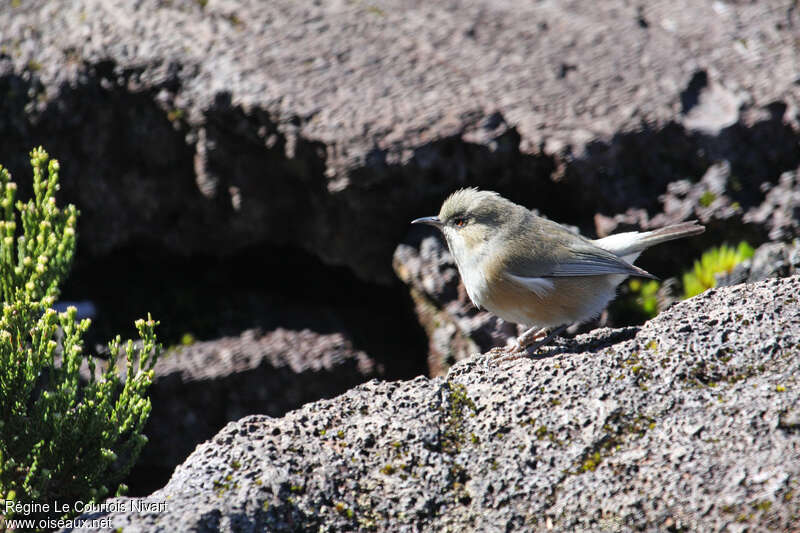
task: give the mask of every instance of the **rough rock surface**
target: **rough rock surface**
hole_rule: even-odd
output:
[[[774,277],[786,277],[800,274],[800,240],[796,240],[792,243],[771,242],[763,245],[754,251],[753,257],[736,265],[731,272],[717,277],[717,286],[724,286],[733,285],[744,282],[755,282]]]
[[[356,385],[382,375],[381,369],[366,354],[353,348],[349,340],[340,334],[320,334],[309,331],[293,331],[280,328],[266,333],[255,330],[246,331],[237,337],[228,337],[174,349],[160,358],[155,369],[156,378],[150,392],[153,409],[145,431],[149,441],[134,469],[131,481],[139,491],[141,482],[154,489],[153,482],[164,483],[174,468],[184,460],[198,444],[210,438],[227,423],[249,414],[263,414],[279,416],[308,402],[337,395]]]
[[[758,244],[767,240],[778,241],[787,241],[800,236],[800,168],[782,173],[776,183],[765,181],[759,184],[752,182],[750,186],[758,185],[762,198],[758,204],[740,203],[743,185],[741,176],[732,175],[730,166],[726,161],[711,166],[697,183],[685,179],[670,183],[665,193],[658,198],[662,206],[661,211],[651,217],[646,210],[634,208],[613,217],[595,216],[596,231],[601,237],[631,228],[642,229],[653,229],[666,225],[697,218],[718,241],[720,236],[730,239],[741,239]]]
[[[172,531],[177,523],[196,531],[315,530],[330,531],[507,530],[789,531],[800,522],[800,276],[712,290],[678,304],[640,328],[602,329],[553,346],[539,357],[493,366],[489,355],[478,355],[453,367],[447,377],[388,383],[372,381],[333,399],[309,404],[278,419],[254,415],[230,424],[212,440],[198,447],[163,489],[140,501],[166,502],[166,512],[111,512],[112,527]]]
[[[446,193],[463,184],[490,186],[518,200],[537,203],[552,218],[589,229],[594,213],[617,214],[632,206],[657,211],[656,199],[674,179],[699,179],[711,165],[725,160],[742,183],[738,201],[745,208],[759,204],[764,195],[759,186],[798,166],[798,49],[796,41],[800,12],[792,0],[753,2],[693,1],[633,3],[622,0],[601,3],[462,0],[451,2],[329,0],[309,3],[291,1],[28,0],[0,5],[0,159],[17,174],[25,171],[24,155],[35,144],[43,144],[62,161],[65,197],[82,209],[81,241],[90,255],[101,256],[128,243],[148,242],[182,253],[225,254],[255,243],[292,244],[332,263],[346,265],[365,279],[389,281],[392,248],[405,234],[410,219],[434,208]]]
[[[761,224],[765,225],[769,231],[769,238],[776,241],[800,237],[800,167],[793,172],[786,172],[781,175],[777,184],[766,183],[762,184],[762,189],[766,194],[764,202],[757,208],[752,210],[745,214],[744,221],[748,223]]]

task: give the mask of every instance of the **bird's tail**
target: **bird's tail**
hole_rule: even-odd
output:
[[[705,227],[694,220],[673,225],[646,232],[628,232],[611,235],[602,239],[595,240],[594,244],[631,262],[645,249],[658,244],[685,237],[696,235],[705,232]]]

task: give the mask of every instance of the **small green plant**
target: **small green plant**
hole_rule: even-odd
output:
[[[192,333],[187,332],[182,335],[180,341],[180,345],[185,346],[189,346],[193,345],[196,341],[196,339]]]
[[[640,324],[656,316],[659,311],[659,304],[658,293],[661,287],[661,282],[654,280],[644,280],[637,278],[632,278],[625,284],[621,286],[618,298],[612,302],[609,312],[613,318],[614,324],[618,326],[625,325]]]
[[[76,501],[99,501],[114,491],[132,466],[147,438],[141,432],[152,408],[146,392],[153,379],[153,367],[160,351],[154,332],[157,323],[150,318],[135,322],[142,342],[129,341],[123,346],[119,336],[109,344],[110,357],[99,364],[84,354],[83,337],[91,321],[78,319],[74,306],[59,314],[51,308],[58,294],[59,285],[69,271],[75,249],[78,211],[71,205],[61,210],[55,205],[59,166],[41,147],[30,152],[33,169],[33,197],[27,202],[15,201],[17,188],[7,170],[0,167],[0,291],[2,310],[0,317],[0,498],[16,505],[4,507],[6,520],[14,516],[13,506],[37,504],[40,511],[25,514],[27,518],[62,516],[73,514],[62,506]],[[122,378],[116,362],[124,352],[125,366]],[[54,507],[56,500],[62,505],[60,511]]]
[[[695,262],[692,270],[683,274],[684,298],[690,298],[708,289],[716,286],[715,274],[732,271],[735,266],[743,261],[752,257],[754,252],[753,248],[747,243],[743,241],[735,249],[725,244],[707,251]]]
[[[632,295],[634,295],[634,301],[638,311],[639,311],[648,318],[654,318],[658,313],[658,301],[657,294],[661,285],[659,281],[655,280],[650,280],[644,281],[638,278],[630,280],[629,287]]]
[[[705,191],[699,199],[699,203],[704,207],[708,207],[716,200],[716,196],[713,192],[709,191]]]

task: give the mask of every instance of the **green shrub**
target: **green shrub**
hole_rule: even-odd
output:
[[[660,282],[656,280],[645,280],[637,278],[633,278],[619,286],[618,297],[611,302],[608,310],[611,323],[616,327],[641,324],[657,315],[659,311],[658,292],[661,286]]]
[[[695,261],[692,270],[683,274],[684,298],[690,298],[708,289],[716,286],[715,274],[732,271],[735,266],[741,262],[752,257],[754,252],[753,248],[747,243],[743,241],[735,249],[725,244],[719,247],[712,248],[704,253],[699,260]]]
[[[51,308],[58,294],[60,284],[69,271],[75,248],[77,213],[76,207],[57,208],[54,195],[58,188],[58,162],[50,159],[42,148],[31,151],[34,196],[26,203],[15,201],[16,186],[6,169],[0,168],[0,294],[3,300],[0,321],[0,500],[24,503],[99,501],[116,489],[133,464],[147,439],[141,432],[152,407],[146,395],[160,347],[156,342],[153,319],[136,321],[142,341],[137,347],[129,340],[124,348],[118,336],[110,345],[110,357],[96,365],[94,358],[85,355],[82,337],[91,322],[87,319],[79,321],[74,306],[60,314]],[[116,363],[123,352],[126,360],[122,377]],[[88,370],[88,382],[80,383],[81,366]]]
[[[635,295],[635,303],[640,313],[649,319],[654,317],[659,313],[657,293],[662,283],[656,280],[644,280],[636,278],[629,281],[629,287],[632,294]]]

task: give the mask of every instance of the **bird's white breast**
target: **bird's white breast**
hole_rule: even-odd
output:
[[[480,308],[485,308],[485,303],[488,298],[488,282],[484,274],[483,263],[486,254],[476,254],[465,245],[463,239],[457,238],[447,239],[469,297],[474,305]]]

